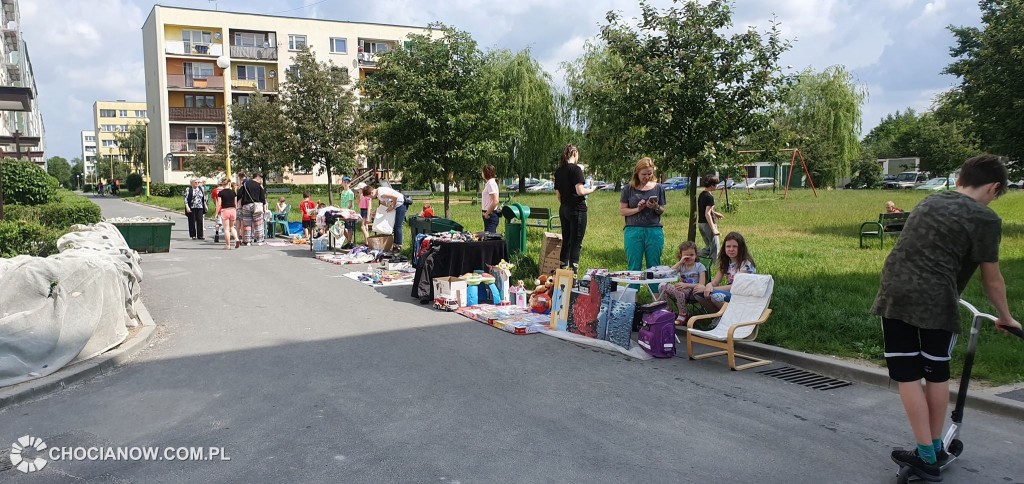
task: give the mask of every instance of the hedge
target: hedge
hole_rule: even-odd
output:
[[[188,185],[184,185],[163,183],[152,183],[150,187],[150,196],[170,197],[175,196],[183,196],[185,191],[188,187]]]
[[[37,205],[52,201],[58,186],[58,181],[34,163],[28,161],[9,159],[4,159],[0,164],[0,168],[3,180],[3,197],[5,204]]]
[[[92,191],[93,189],[93,184],[89,183],[85,183],[82,188],[83,193],[88,193]]]
[[[24,205],[5,205],[4,220],[13,221],[24,221],[38,223],[48,228],[64,230],[68,229],[75,224],[87,224],[96,223],[101,220],[101,212],[100,207],[86,199],[75,195],[62,189],[56,202],[32,206]]]
[[[134,194],[136,191],[140,191],[143,184],[143,180],[140,174],[136,173],[130,173],[126,178],[125,184],[129,192]]]
[[[57,252],[57,240],[65,231],[48,228],[34,222],[21,220],[14,221],[2,220],[0,224],[0,257],[7,258],[22,255],[45,257]]]

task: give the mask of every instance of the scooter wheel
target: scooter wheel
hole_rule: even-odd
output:
[[[896,482],[899,484],[907,484],[911,478],[916,476],[910,467],[901,467],[898,473]]]
[[[950,443],[947,450],[950,454],[954,455],[959,457],[963,450],[963,442],[958,439],[953,439]]]

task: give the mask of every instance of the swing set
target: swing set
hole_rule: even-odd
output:
[[[787,178],[786,189],[784,196],[784,200],[788,198],[788,192],[789,190],[796,158],[799,156],[802,165],[815,197],[817,197],[816,189],[803,156],[799,149],[795,148],[785,148],[776,150],[779,152],[792,152],[792,156],[791,160],[789,173]],[[727,191],[729,178],[727,176],[719,195],[721,197],[724,192],[727,201],[728,196]],[[736,154],[748,154],[763,153],[768,150],[741,150]],[[749,195],[750,190],[748,178],[744,172],[744,185]]]

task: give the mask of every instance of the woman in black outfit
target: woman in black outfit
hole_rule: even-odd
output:
[[[587,225],[587,206],[585,196],[594,192],[594,188],[584,188],[585,180],[581,169],[577,164],[579,156],[577,146],[568,143],[563,150],[559,166],[554,175],[554,186],[557,197],[560,203],[559,214],[562,231],[562,242],[560,256],[560,268],[569,268],[574,271],[578,271],[580,252]]]

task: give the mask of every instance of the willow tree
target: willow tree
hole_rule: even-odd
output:
[[[634,22],[622,19],[618,13],[609,12],[600,36],[610,51],[621,59],[623,68],[612,78],[622,91],[622,102],[632,108],[624,120],[639,137],[644,152],[656,155],[658,166],[688,174],[692,185],[696,185],[699,175],[717,168],[723,152],[731,150],[737,139],[765,129],[770,119],[770,107],[777,103],[784,80],[779,69],[779,57],[788,47],[788,43],[781,39],[775,23],[763,34],[752,27],[738,31],[733,30],[731,3],[723,0],[677,2],[662,11],[641,0],[641,18]],[[688,239],[695,240],[697,209],[695,192],[691,190]]]
[[[131,172],[140,172],[144,173],[148,171],[148,167],[145,167],[145,162],[147,142],[146,137],[146,128],[145,124],[140,122],[128,125],[127,131],[118,132],[114,134],[114,139],[124,162],[128,164]]]
[[[492,51],[485,59],[486,68],[494,77],[493,83],[503,94],[499,101],[504,105],[505,119],[509,136],[504,162],[498,166],[500,175],[511,175],[519,179],[519,192],[525,192],[525,179],[527,175],[550,170],[549,161],[559,148],[560,128],[557,122],[554,93],[550,76],[530,54],[527,49],[514,54],[507,50]]]
[[[839,64],[817,73],[808,68],[796,76],[796,81],[788,90],[783,103],[783,120],[788,129],[795,135],[793,139],[794,146],[800,148],[807,162],[810,174],[817,183],[828,186],[835,186],[841,177],[849,173],[852,161],[858,159],[860,153],[861,107],[867,96],[866,88],[855,81],[852,74]]]

